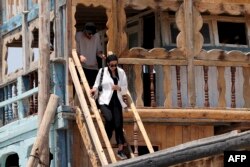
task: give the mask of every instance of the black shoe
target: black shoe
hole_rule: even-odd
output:
[[[124,154],[123,150],[121,150],[117,152],[117,157],[118,157],[122,160],[128,159],[126,158],[128,157]]]

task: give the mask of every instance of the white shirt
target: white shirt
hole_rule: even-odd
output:
[[[82,55],[86,57],[87,61],[82,64],[84,68],[89,69],[98,69],[98,66],[96,58],[97,52],[102,51],[102,45],[101,47],[100,37],[98,33],[95,33],[90,39],[85,36],[84,33],[85,32],[77,32],[75,38],[76,39],[77,51],[78,55]]]
[[[109,105],[111,99],[113,94],[112,86],[114,85],[114,82],[108,70],[108,67],[105,67],[104,70],[103,75],[102,86],[102,90],[100,93],[98,101],[100,105],[107,104],[105,105]],[[127,107],[126,103],[124,103],[122,96],[127,94],[127,78],[125,73],[124,70],[118,67],[117,67],[119,79],[118,81],[118,85],[121,89],[121,91],[117,91],[117,95],[122,107],[124,108]],[[102,69],[100,69],[96,78],[93,88],[96,88],[97,93],[100,80],[101,73]]]

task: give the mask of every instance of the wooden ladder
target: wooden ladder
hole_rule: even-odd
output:
[[[76,121],[84,143],[87,149],[90,160],[93,167],[98,166],[98,161],[95,154],[94,149],[95,149],[99,158],[102,167],[103,166],[108,165],[108,160],[103,149],[101,142],[98,136],[97,130],[95,127],[93,119],[96,119],[97,124],[106,148],[111,162],[112,163],[118,162],[115,157],[114,152],[107,135],[104,126],[102,119],[96,105],[95,100],[91,96],[90,89],[81,64],[78,56],[77,55],[76,50],[72,50],[72,55],[73,59],[69,57],[69,69],[72,79],[80,104],[81,109],[78,107],[76,107]],[[128,101],[134,115],[137,124],[141,132],[150,153],[153,153],[154,151],[149,139],[142,122],[138,113],[131,97],[130,93],[128,91]],[[128,143],[127,143],[130,151],[130,155],[132,159],[134,156]],[[82,88],[78,75],[77,76],[77,70],[79,75],[83,84],[83,88]],[[94,146],[93,149],[92,142]]]

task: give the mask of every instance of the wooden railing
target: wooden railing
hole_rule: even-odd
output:
[[[136,107],[143,107],[148,106],[153,107],[176,108],[181,108],[190,107],[188,103],[188,81],[187,60],[181,51],[177,49],[169,52],[163,49],[156,49],[149,51],[147,51],[141,48],[133,48],[127,55],[123,55],[119,60],[119,62],[125,70],[127,74],[129,83],[129,88],[136,103]],[[208,52],[204,51],[199,55],[195,57],[193,64],[194,64],[195,80],[193,83],[195,87],[196,103],[194,107],[203,108],[248,108],[250,105],[249,101],[250,93],[250,85],[249,81],[250,67],[250,62],[247,55],[239,51],[226,52],[221,50],[212,50]],[[146,101],[150,101],[150,103],[145,103]]]
[[[0,105],[0,127],[14,121],[15,120],[21,119],[27,116],[37,113],[38,107],[38,101],[37,97],[38,93],[38,79],[37,72],[35,71],[23,76],[21,76],[7,84],[1,86],[0,89],[0,96],[1,100]]]

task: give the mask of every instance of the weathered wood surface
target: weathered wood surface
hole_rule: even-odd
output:
[[[205,157],[214,155],[221,154],[226,150],[235,150],[250,146],[250,130],[242,133],[237,133],[237,131],[232,131],[232,132],[225,134],[206,138],[202,139],[196,140],[167,149],[155,152],[155,153],[140,156],[135,158],[122,161],[106,166],[109,167],[114,167],[118,166],[120,167],[124,166],[128,167],[155,166],[160,167],[173,165]]]
[[[146,119],[157,120],[159,121],[163,119],[167,122],[166,119],[170,120],[175,118],[175,119],[179,118],[179,119],[184,121],[188,121],[188,119],[198,119],[210,122],[246,122],[250,121],[250,113],[248,109],[210,109],[206,108],[202,109],[169,109],[161,108],[163,109],[156,108],[158,109],[148,108],[141,108],[137,109],[138,111],[142,120],[144,121]],[[131,117],[132,117],[133,113],[132,115],[131,109],[128,109],[129,112],[125,112],[124,115],[124,119]]]
[[[35,142],[33,146],[27,163],[27,167],[37,167],[38,163],[42,162],[44,164],[39,164],[42,165],[48,165],[43,161],[41,159],[41,155],[43,150],[47,143],[47,139],[49,134],[50,126],[51,123],[55,115],[56,111],[58,105],[59,97],[53,94],[51,94],[50,97],[48,104],[44,113],[44,115],[37,133],[37,137]]]
[[[22,20],[22,44],[23,48],[22,52],[23,58],[23,63],[24,71],[26,72],[29,68],[30,60],[29,43],[29,39],[28,26],[27,17],[28,11],[27,13],[28,7],[27,1],[23,0],[22,1],[22,9],[23,13]]]
[[[84,120],[82,116],[83,114],[79,107],[77,107],[76,110],[76,122],[78,126],[80,133],[86,149],[88,154],[93,167],[96,167],[98,163],[97,157],[96,157],[93,145],[92,145],[90,136],[89,135],[87,127],[86,122],[84,122]]]
[[[132,98],[128,90],[127,93],[129,98],[128,102],[129,101],[131,109],[132,109],[132,112],[134,116],[136,122],[134,123],[137,123],[138,127],[140,130],[144,139],[148,149],[150,153],[153,153],[154,151],[152,145],[150,141],[147,133],[143,125],[142,121],[138,112],[133,101],[132,102]]]
[[[39,53],[38,82],[38,86],[39,90],[38,95],[39,102],[38,107],[38,124],[40,125],[41,122],[43,118],[45,109],[48,103],[50,92],[50,39],[50,0],[39,0],[39,31]],[[47,144],[44,144],[41,157],[41,161],[46,164],[49,164],[49,140],[48,136],[44,136],[47,138],[43,141]]]

